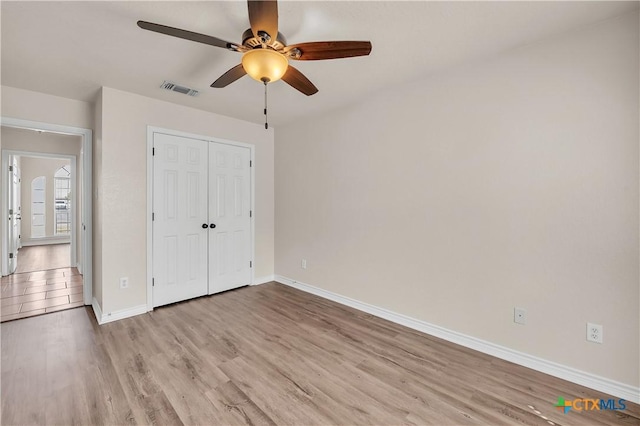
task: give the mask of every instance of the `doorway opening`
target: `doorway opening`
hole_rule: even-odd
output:
[[[2,134],[1,169],[4,176],[16,170],[17,186],[9,179],[2,179],[2,194],[0,216],[2,236],[0,249],[2,256],[0,267],[2,274],[2,321],[26,317],[88,304],[92,302],[91,189],[91,152],[92,130],[2,117]],[[61,144],[61,140],[73,140],[74,144]]]
[[[75,175],[76,165],[76,156],[38,153],[20,154],[14,151],[5,151],[10,157],[10,176],[19,176],[10,182],[9,192],[12,194],[9,209],[9,221],[11,225],[8,248],[9,256],[9,274],[31,272],[54,269],[78,267],[77,250],[77,227],[75,223],[78,215],[75,200],[79,186]]]

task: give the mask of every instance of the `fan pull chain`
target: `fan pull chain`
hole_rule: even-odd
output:
[[[265,129],[268,129],[268,124],[267,105],[267,81],[264,81],[265,95],[265,104],[264,108],[265,122]]]

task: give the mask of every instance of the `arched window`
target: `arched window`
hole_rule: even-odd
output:
[[[69,235],[71,230],[71,191],[70,166],[66,165],[57,170],[54,176],[55,218],[55,235]]]
[[[45,176],[40,176],[33,179],[31,183],[31,238],[38,238],[45,237],[45,229],[46,217],[45,213],[46,203],[46,180]]]

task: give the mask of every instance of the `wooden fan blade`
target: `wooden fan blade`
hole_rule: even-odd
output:
[[[237,80],[247,74],[241,63],[226,72],[221,76],[213,83],[212,82],[211,87],[218,88],[223,88]]]
[[[278,8],[276,0],[248,0],[248,10],[250,25],[253,33],[255,37],[260,37],[259,32],[264,31],[270,36],[272,41],[276,40],[278,36]]]
[[[289,65],[285,73],[281,79],[294,88],[308,96],[312,95],[318,92],[318,90],[313,83],[310,82],[300,71],[293,67],[294,66]]]
[[[371,42],[367,41],[325,41],[321,42],[313,42],[301,43],[287,46],[284,50],[285,54],[296,48],[300,53],[299,55],[290,55],[290,59],[305,60],[320,60],[344,58],[361,56],[365,56],[370,54],[372,47]]]
[[[189,31],[144,21],[138,21],[137,25],[143,29],[160,33],[175,37],[202,43],[235,51],[237,50],[238,45],[215,37]]]

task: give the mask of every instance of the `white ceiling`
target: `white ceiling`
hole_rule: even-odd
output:
[[[240,54],[143,30],[137,27],[136,20],[145,20],[211,35],[239,43],[243,31],[249,27],[245,1],[168,2],[164,1],[59,2],[1,1],[1,82],[5,85],[91,102],[102,85],[258,123],[262,122],[263,86],[247,76],[222,90],[208,87],[217,77],[240,62]],[[320,89],[318,94],[306,97],[281,81],[269,85],[269,107],[270,123],[277,125],[349,104],[375,91],[421,78],[448,68],[502,53],[565,32],[638,9],[638,2],[591,1],[586,2],[395,2],[280,1],[279,6],[280,29],[290,44],[307,41],[338,40],[371,40],[374,49],[369,57],[324,61],[298,61],[294,64]],[[202,93],[195,98],[159,89],[164,79],[199,89]]]

